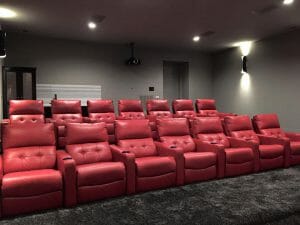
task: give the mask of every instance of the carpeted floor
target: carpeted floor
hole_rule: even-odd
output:
[[[227,225],[225,224],[242,225],[293,225],[300,224],[300,167],[293,167],[288,169],[283,169],[250,175],[206,182],[183,186],[184,187],[173,188],[106,200],[79,206],[71,209],[65,209],[53,210],[42,213],[18,217],[0,221],[0,225],[27,225],[44,224],[75,225],[84,224],[88,225],[97,224],[109,225],[130,224],[156,224],[160,225],[169,224],[183,224],[190,225],[194,224],[213,225]]]

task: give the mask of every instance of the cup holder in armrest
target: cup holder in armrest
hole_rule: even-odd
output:
[[[122,151],[122,153],[127,154],[131,152],[127,150],[123,150],[125,151]]]
[[[218,142],[210,142],[210,144],[218,144]]]
[[[69,160],[73,158],[71,157],[67,157],[63,158],[63,160]]]
[[[172,149],[178,148],[176,147],[178,146],[173,146],[175,145],[171,146],[168,146]]]

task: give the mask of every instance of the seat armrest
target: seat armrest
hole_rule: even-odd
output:
[[[285,133],[288,138],[290,138],[291,141],[300,141],[300,133],[292,132],[285,132]]]
[[[83,123],[91,123],[92,121],[93,120],[88,117],[82,117]]]
[[[9,124],[10,123],[10,119],[3,119],[1,123],[4,124]]]
[[[177,185],[179,186],[184,184],[184,173],[185,167],[184,152],[182,148],[174,146],[170,146],[164,143],[160,142],[155,142],[156,147],[159,155],[162,156],[171,156],[175,159],[176,163],[176,176],[177,174],[176,181]]]
[[[220,112],[218,113],[219,117],[225,118],[223,117],[230,116],[237,116],[237,114],[233,113],[228,113]]]
[[[131,194],[135,193],[135,184],[136,174],[135,161],[135,157],[134,153],[131,152],[121,148],[115,145],[110,145],[110,146],[112,153],[114,162],[115,161],[123,162],[125,166],[126,170],[127,182],[127,194]]]
[[[275,137],[269,136],[258,134],[257,137],[258,135],[261,144],[266,145],[272,145],[274,144],[283,145],[287,144],[285,143],[290,141],[288,140],[283,140],[285,139]]]
[[[225,148],[223,145],[219,144],[212,144],[202,141],[198,139],[194,139],[194,141],[196,144],[196,148],[197,152],[212,152],[216,154],[217,158],[217,168],[218,178],[223,178],[225,175],[225,161],[226,157],[225,152]]]
[[[76,164],[73,158],[66,152],[62,150],[58,150],[57,153],[57,165],[58,169],[61,173],[63,178],[64,194],[64,204],[66,207],[70,207],[75,206],[77,202],[76,183]]]
[[[46,123],[54,123],[56,121],[51,118],[47,118],[45,119]]]
[[[258,144],[251,141],[247,141],[243,139],[230,137],[227,137],[230,143],[230,145],[232,148],[249,147],[253,149],[258,149]]]
[[[269,136],[261,135],[259,134],[258,136],[260,140],[261,143],[267,145],[271,145],[276,144],[285,146],[284,147],[284,165],[286,168],[289,167],[290,163],[290,157],[291,153],[290,144],[290,139],[288,138],[280,138]]]
[[[260,170],[260,157],[259,148],[259,144],[255,143],[251,141],[247,141],[243,139],[235,138],[231,137],[227,137],[230,143],[230,145],[232,148],[236,148],[247,147],[252,149],[254,154],[254,171],[257,172]]]
[[[87,119],[88,118],[89,120],[88,124],[89,123],[97,123],[98,122],[97,119],[91,118],[85,117],[83,117]],[[84,118],[84,120],[85,120],[85,119]]]

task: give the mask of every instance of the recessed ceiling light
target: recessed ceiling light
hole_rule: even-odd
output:
[[[0,7],[0,18],[11,18],[16,17],[17,13],[12,10],[8,9],[9,8]]]
[[[289,5],[293,3],[295,1],[293,0],[283,0],[283,4],[285,5]]]
[[[88,25],[88,27],[92,30],[94,30],[97,26],[97,24],[93,22],[89,22]]]
[[[200,40],[200,36],[194,36],[193,39],[194,42],[198,42]]]

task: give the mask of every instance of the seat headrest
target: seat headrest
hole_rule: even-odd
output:
[[[178,111],[193,110],[194,110],[193,103],[194,102],[190,99],[175,99],[177,100],[173,100],[172,104],[174,112]]]
[[[225,117],[224,120],[226,128],[229,132],[234,131],[251,130],[253,130],[253,128],[250,117],[247,115],[238,115],[240,116],[229,117]]]
[[[142,104],[140,100],[130,100],[122,99],[124,100],[119,100],[118,103],[118,107],[119,113],[122,112],[143,112],[143,109]]]
[[[43,101],[41,100],[10,100],[9,103],[9,115],[19,115],[36,114],[44,114],[44,110]]]
[[[204,134],[223,133],[223,129],[221,121],[219,117],[196,117],[192,122],[192,130],[194,135],[196,135],[200,133],[203,134]]]
[[[51,103],[51,108],[52,114],[70,114],[75,113],[73,114],[80,113],[81,113],[81,101],[79,100],[52,100]]]
[[[55,140],[54,125],[51,123],[47,123],[43,124],[7,124],[3,126],[3,149],[12,148],[24,147],[39,146],[55,146]]]
[[[134,139],[151,138],[152,136],[151,128],[150,127],[149,122],[150,121],[141,119],[139,120],[116,120],[115,123],[115,132],[117,140],[132,139]]]
[[[166,119],[161,119],[157,120],[157,126],[158,132],[160,137],[167,136],[179,136],[190,135],[188,120],[185,118],[164,118]]]
[[[88,100],[87,103],[88,113],[103,113],[114,112],[114,108],[113,101],[111,100]]]
[[[162,99],[150,99],[152,100],[147,100],[147,112],[156,111],[170,111],[169,104],[168,105],[168,100]]]
[[[280,125],[279,120],[277,114],[258,114],[253,117],[253,121],[255,124],[256,128],[260,129],[259,130],[263,129],[280,128]]]
[[[95,143],[100,142],[104,142],[108,141],[108,136],[106,126],[106,124],[102,122],[103,123],[68,123],[66,126],[66,141],[67,145],[74,144]]]
[[[197,98],[196,103],[197,110],[216,110],[215,100],[213,99],[198,99]]]

